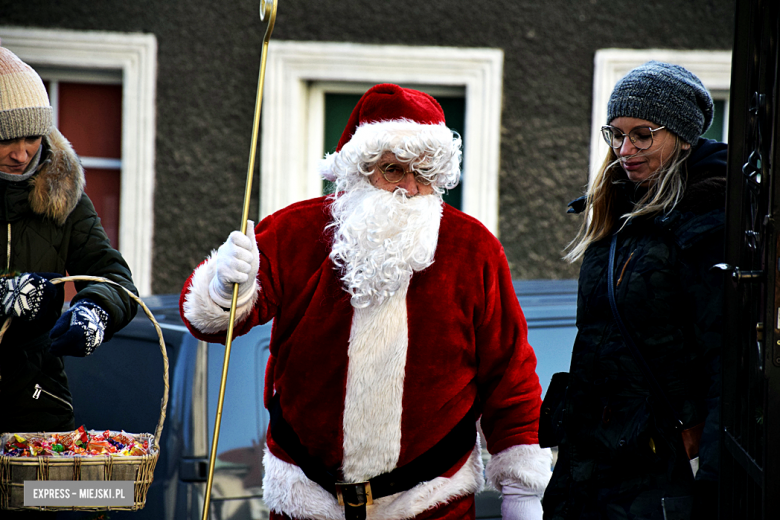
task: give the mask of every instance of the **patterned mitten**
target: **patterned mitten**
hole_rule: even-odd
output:
[[[90,354],[102,343],[106,328],[109,322],[109,315],[99,306],[90,300],[80,300],[61,316],[50,332],[50,336],[53,342],[50,348],[51,353],[58,356],[67,355],[71,356],[84,357]]]
[[[54,301],[57,291],[54,285],[46,278],[34,273],[25,273],[17,276],[0,278],[0,303],[2,314],[6,317],[20,318],[26,321],[31,321],[46,314]]]

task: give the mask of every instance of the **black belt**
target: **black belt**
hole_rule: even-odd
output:
[[[366,507],[376,499],[410,489],[421,482],[429,481],[439,476],[451,468],[467,453],[474,448],[476,435],[476,412],[474,407],[458,422],[452,430],[436,444],[420,456],[406,464],[391,471],[374,477],[365,482],[351,483],[340,482],[338,468],[330,469],[320,459],[313,457],[301,442],[298,436],[282,415],[278,392],[272,399],[269,407],[272,438],[301,469],[307,477],[338,498],[339,504],[345,507],[346,520],[364,520],[366,515]]]

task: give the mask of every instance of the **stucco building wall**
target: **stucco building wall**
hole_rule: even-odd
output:
[[[515,278],[576,278],[577,268],[560,260],[562,249],[575,233],[580,221],[565,212],[567,202],[580,194],[587,183],[594,53],[600,48],[730,50],[733,37],[734,2],[725,0],[633,2],[593,0],[535,2],[508,0],[478,3],[462,0],[376,2],[365,0],[280,0],[273,38],[280,40],[502,48],[504,52],[503,98],[499,190],[499,233]],[[258,2],[208,2],[201,0],[152,0],[84,2],[80,0],[0,0],[0,25],[64,29],[152,33],[157,37],[158,50],[153,270],[153,293],[177,292],[191,269],[237,225],[241,214],[263,28],[258,16]],[[257,214],[257,179],[252,214]]]

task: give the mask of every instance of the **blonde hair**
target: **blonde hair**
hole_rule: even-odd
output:
[[[601,168],[587,192],[585,217],[576,236],[566,247],[567,252],[563,258],[571,264],[582,257],[589,246],[611,234],[619,220],[623,220],[621,228],[632,219],[642,216],[670,213],[679,202],[684,193],[687,174],[685,161],[690,154],[690,147],[684,148],[684,144],[675,134],[675,144],[669,159],[648,178],[649,188],[647,192],[634,206],[633,210],[622,215],[617,215],[616,202],[620,184],[630,182],[614,150],[610,148]]]

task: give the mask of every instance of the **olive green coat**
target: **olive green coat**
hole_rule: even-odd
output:
[[[84,192],[84,173],[75,153],[66,139],[55,129],[44,138],[40,164],[37,172],[26,182],[10,182],[0,179],[0,269],[6,271],[98,276],[113,280],[137,295],[129,268],[119,252],[111,247],[90,199]],[[4,409],[0,415],[0,432],[59,431],[74,428],[72,401],[62,359],[49,353],[49,330],[60,313],[64,297],[63,285],[58,285],[59,290],[50,314],[30,323],[15,319],[0,343],[0,392]],[[81,282],[76,284],[78,292],[71,303],[87,298],[99,305],[110,315],[104,342],[128,323],[136,314],[136,303],[123,290],[103,283]],[[43,389],[37,399],[33,398],[37,384]]]

